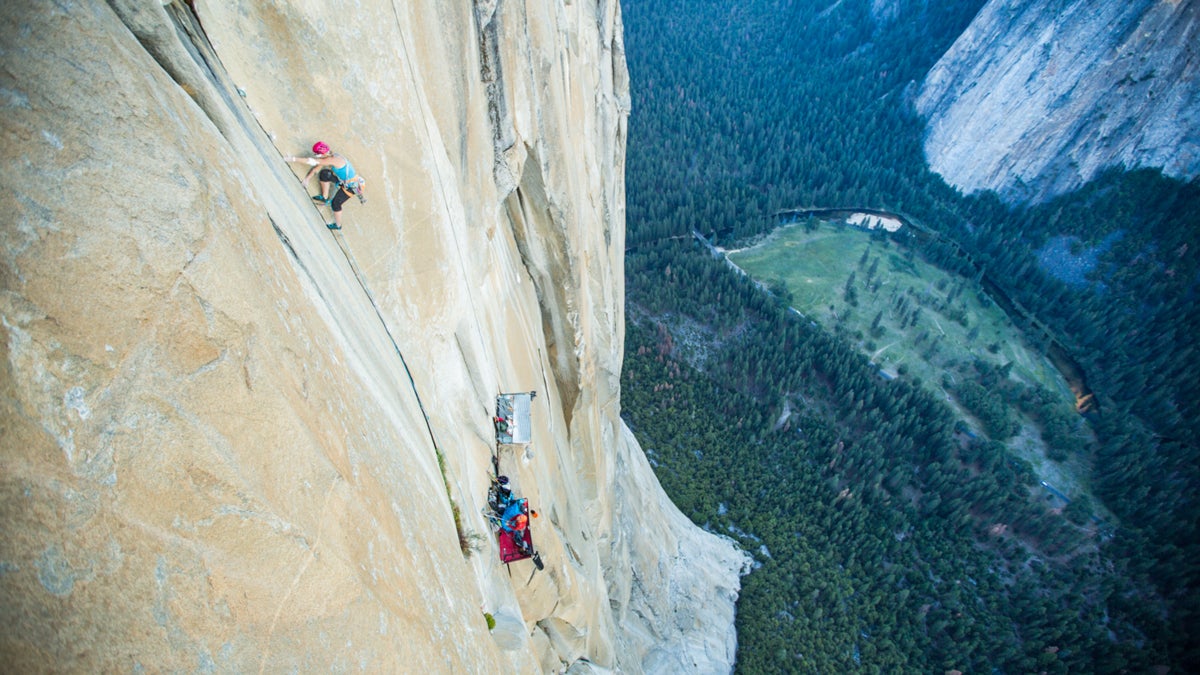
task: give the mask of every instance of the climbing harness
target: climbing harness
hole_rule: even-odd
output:
[[[366,180],[360,177],[356,177],[344,182],[339,182],[338,187],[343,190],[349,195],[356,196],[361,204],[366,204],[366,197],[362,191]]]

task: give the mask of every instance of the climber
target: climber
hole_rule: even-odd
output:
[[[518,522],[514,524],[516,528],[514,540],[517,550],[526,555],[533,556],[535,553],[532,547],[532,540],[530,536],[531,531],[526,529],[531,526],[532,522],[530,518],[537,518],[539,513],[535,510],[529,510],[529,518],[522,515],[515,516]],[[541,569],[541,565],[537,566]]]
[[[503,529],[511,533],[518,534],[523,532],[529,524],[529,517],[526,513],[535,518],[537,517],[537,511],[528,511],[528,500],[523,498],[511,501],[505,510],[500,520]]]
[[[524,528],[527,520],[526,516],[522,512],[522,500],[518,499],[514,499],[508,503],[501,517],[500,521],[504,529],[513,532]]]
[[[489,501],[496,515],[501,516],[506,510],[515,500],[513,496],[512,491],[508,486],[508,480],[507,476],[500,475],[494,482],[489,492]]]
[[[335,222],[327,225],[330,230],[341,230],[341,213],[343,205],[352,195],[358,196],[360,203],[365,203],[365,180],[357,175],[351,164],[342,156],[333,152],[325,142],[317,141],[311,149],[315,157],[285,157],[288,162],[303,162],[313,166],[303,180],[303,185],[306,187],[314,172],[320,169],[318,176],[321,188],[321,193],[312,197],[315,202],[329,204],[332,209]],[[330,197],[330,188],[336,182],[337,192]]]

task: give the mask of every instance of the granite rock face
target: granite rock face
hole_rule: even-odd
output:
[[[734,658],[733,611],[745,554],[691,524],[670,504],[619,414],[623,342],[624,152],[628,98],[619,4],[605,0],[543,3],[364,0],[357,3],[142,0],[37,2],[0,5],[0,132],[4,141],[0,275],[0,518],[0,661],[13,671],[155,671],[594,672],[729,671]],[[532,530],[546,570],[526,561],[502,566],[482,514],[495,446],[491,418],[497,392],[536,390],[532,446],[500,448],[500,466],[542,514]],[[334,235],[298,180],[309,167],[283,162],[317,141],[326,140],[367,178],[368,203],[346,205],[343,232]],[[464,558],[455,524],[455,507],[475,552]]]
[[[964,192],[992,190],[1008,201],[1041,201],[1079,187],[1109,166],[1158,167],[1167,175],[1189,180],[1200,174],[1200,4],[1189,0],[1130,0],[1118,2],[1086,2],[1082,0],[990,0],[928,75],[916,101],[917,111],[929,121],[924,149],[931,168]]]

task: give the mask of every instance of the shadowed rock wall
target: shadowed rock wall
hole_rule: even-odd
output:
[[[1168,175],[1190,180],[1200,173],[1200,4],[1189,0],[1133,0],[1114,2],[1040,0],[990,1],[927,76],[916,102],[917,111],[929,120],[924,152],[933,170],[962,191],[994,190],[1008,200],[1044,200],[1081,186],[1108,166],[1159,167]]]

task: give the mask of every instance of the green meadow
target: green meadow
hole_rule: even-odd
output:
[[[890,377],[902,371],[935,385],[951,370],[980,358],[1000,366],[1012,362],[1011,376],[1028,383],[1037,383],[1070,397],[1070,391],[1046,358],[1028,348],[1006,314],[986,297],[972,280],[952,275],[922,260],[912,252],[883,237],[837,223],[821,222],[815,231],[807,232],[801,224],[783,227],[753,247],[728,253],[731,261],[755,279],[776,290],[783,286],[791,295],[790,305],[809,319],[849,337]]]
[[[975,430],[984,427],[949,392],[978,374],[975,361],[983,361],[1007,373],[1007,378],[1023,385],[1043,387],[1061,401],[1060,414],[1074,418],[1073,396],[1062,377],[1042,354],[1029,346],[1005,313],[984,294],[974,280],[949,273],[924,261],[918,254],[886,237],[837,222],[818,221],[815,229],[801,224],[784,226],[751,247],[728,252],[729,260],[775,293],[784,296],[790,306],[810,320],[852,341],[879,367],[882,376],[917,378],[944,398]],[[1078,483],[1078,457],[1062,464],[1048,461],[1034,421],[1015,412],[1020,431],[1006,441],[1011,450],[1031,463],[1039,477],[1068,492],[1086,488]]]

